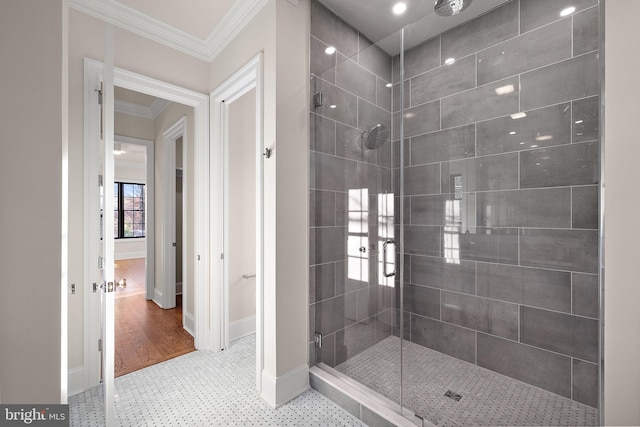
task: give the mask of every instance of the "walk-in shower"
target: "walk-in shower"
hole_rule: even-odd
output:
[[[431,3],[421,19],[373,43],[366,24],[352,19],[359,11],[339,9],[340,1],[311,1],[311,96],[316,101],[311,109],[310,186],[310,363],[394,402],[407,414],[415,414],[436,425],[598,425],[600,346],[599,286],[598,282],[600,145],[599,0],[550,1],[530,0],[437,1],[452,10],[440,17]]]

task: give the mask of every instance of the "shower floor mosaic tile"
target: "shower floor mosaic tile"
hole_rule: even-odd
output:
[[[405,340],[403,349],[405,386],[404,403],[406,407],[438,426],[597,426],[597,411],[593,408],[441,353]],[[397,391],[400,386],[399,337],[391,336],[336,367],[337,370],[390,399],[398,401]],[[444,395],[448,390],[463,397],[458,401]]]
[[[255,335],[232,341],[230,348],[218,353],[198,351],[117,378],[115,403],[117,416],[116,425],[129,426],[365,426],[361,422],[311,388],[287,404],[275,410],[268,407],[258,394],[255,387]],[[103,426],[102,387],[97,387],[70,398],[70,426]]]

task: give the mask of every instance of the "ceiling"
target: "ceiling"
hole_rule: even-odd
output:
[[[400,50],[400,40],[399,31],[404,27],[413,23],[406,33],[405,47],[409,48],[434,37],[448,30],[487,12],[511,0],[475,0],[464,12],[452,17],[443,17],[434,13],[435,0],[403,0],[407,5],[407,10],[403,15],[397,16],[393,14],[391,9],[398,0],[319,0],[326,6],[344,20],[363,34],[370,40],[377,43],[390,54],[397,54]]]

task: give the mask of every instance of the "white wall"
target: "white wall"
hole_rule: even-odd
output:
[[[256,165],[255,138],[256,133],[255,108],[255,88],[229,105],[229,247],[229,322],[237,321],[255,316],[256,308],[255,278],[243,279],[242,275],[252,275],[256,273],[256,206],[255,202],[256,192],[255,169]]]
[[[638,129],[638,102],[640,91],[637,81],[640,70],[640,58],[638,54],[640,43],[637,21],[640,14],[640,3],[636,0],[608,0],[605,4],[605,110],[604,131],[605,203],[604,215],[605,221],[605,310],[604,314],[605,336],[605,410],[605,425],[640,425],[640,268],[638,244],[640,240],[640,229],[634,223],[634,214],[640,210],[640,200],[637,189],[640,178],[640,149]]]
[[[82,369],[83,361],[83,304],[85,287],[82,286],[84,274],[83,267],[83,186],[84,182],[83,153],[83,58],[87,57],[99,60],[103,59],[104,33],[105,23],[74,10],[69,10],[69,199],[69,222],[75,225],[69,231],[69,278],[70,282],[79,284],[77,293],[69,299],[69,370]],[[115,66],[124,69],[129,70],[196,91],[207,94],[209,64],[116,27],[115,32]],[[148,139],[155,139],[155,127],[152,134],[145,133],[136,136]],[[29,20],[23,19],[20,25],[24,25]],[[33,30],[29,24],[29,31]]]
[[[0,5],[0,128],[3,132],[0,147],[0,178],[3,182],[0,215],[0,269],[2,275],[0,310],[0,395],[3,403],[33,403],[52,404],[66,402],[66,372],[62,375],[61,364],[66,367],[66,351],[61,346],[61,335],[65,328],[67,294],[61,290],[66,283],[66,236],[67,228],[65,191],[67,128],[67,90],[66,11],[61,0],[3,0]]]

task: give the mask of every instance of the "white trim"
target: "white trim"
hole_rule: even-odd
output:
[[[153,296],[152,301],[156,303],[159,307],[164,308],[162,305],[164,301],[163,293],[161,289],[154,288],[153,291]]]
[[[275,409],[301,394],[309,388],[309,366],[305,364],[294,369],[279,377],[275,378],[267,371],[263,371],[262,378],[262,382],[263,386],[261,396],[266,402],[270,406]]]
[[[236,1],[229,11],[205,40],[172,26],[113,0],[69,0],[69,7],[159,43],[200,59],[211,62],[226,47],[266,4],[269,0],[248,0]]]
[[[206,243],[209,230],[208,158],[209,154],[209,97],[205,95],[132,72],[114,68],[114,82],[117,86],[186,105],[194,108],[194,144],[195,168],[194,173],[195,201],[195,221],[194,228],[199,231],[193,243],[195,258],[192,262],[196,273],[193,279],[195,293],[193,298],[196,302],[193,326],[191,332],[195,332],[195,348],[202,350],[211,350],[211,333],[209,305],[206,297],[209,293],[207,280],[209,273],[209,249]],[[100,124],[97,90],[104,65],[100,62],[85,58],[84,110],[84,165],[85,169],[84,190],[85,199],[84,208],[84,262],[85,270],[84,281],[88,287],[85,293],[84,316],[84,386],[85,390],[99,384],[100,367],[97,348],[100,328],[100,293],[91,292],[91,284],[101,282],[94,272],[98,257],[96,246],[92,240],[99,229],[98,208],[93,201],[98,201],[97,173],[99,161],[99,151],[95,140]],[[204,261],[198,263],[198,256]]]
[[[156,98],[156,99],[149,108],[154,118],[154,119],[158,117],[171,103],[171,102],[161,98]]]
[[[187,313],[185,307],[183,306],[184,319],[183,326],[183,327],[190,335],[195,336],[194,330],[194,326],[195,324],[193,316],[189,313]]]
[[[79,366],[79,367],[68,369],[68,396],[72,396],[80,393],[84,391],[84,366]]]
[[[154,114],[150,108],[142,105],[136,104],[129,102],[116,99],[114,101],[114,110],[115,112],[129,115],[150,120],[154,120]]]
[[[201,234],[210,238],[210,262],[213,285],[210,297],[210,304],[212,312],[212,335],[214,347],[222,349],[229,345],[228,305],[229,281],[227,275],[229,261],[220,255],[228,253],[228,175],[228,112],[229,104],[255,87],[256,97],[256,135],[255,139],[256,173],[256,387],[258,392],[262,392],[262,375],[264,364],[264,340],[263,336],[264,324],[264,237],[263,224],[264,220],[263,181],[264,159],[262,155],[263,139],[263,93],[262,84],[263,74],[262,69],[263,55],[259,53],[211,93],[210,98],[211,112],[210,121],[211,125],[210,180],[211,197],[210,201],[211,225],[210,234]]]
[[[249,335],[254,334],[256,330],[256,316],[253,316],[230,322],[229,323],[229,340],[232,341],[239,338]]]
[[[146,252],[144,251],[138,251],[134,252],[122,252],[115,254],[114,258],[116,261],[123,260],[133,259],[146,258]]]

